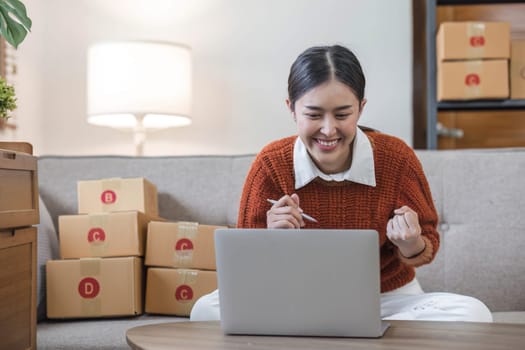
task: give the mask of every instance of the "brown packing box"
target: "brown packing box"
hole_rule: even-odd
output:
[[[144,214],[137,211],[89,214],[69,215],[65,215],[59,216],[59,237],[61,257],[63,259],[94,257],[142,256],[143,256],[148,223],[151,219]]]
[[[85,214],[101,212],[108,212],[137,210],[154,217],[158,217],[158,206],[157,189],[155,185],[143,178],[109,178],[111,179],[88,180],[77,182],[78,204],[78,214]]]
[[[444,100],[460,100],[483,99],[503,99],[509,97],[508,64],[508,60],[476,60],[474,61],[464,61],[442,62],[438,63],[437,98],[439,101]]]
[[[208,294],[217,289],[217,276],[215,271],[208,271],[184,269],[156,268],[148,268],[147,276],[145,309],[147,313],[183,316],[189,316],[192,308],[197,299],[204,295]]]
[[[83,318],[136,315],[142,313],[142,304],[143,290],[142,279],[143,267],[141,258],[133,257],[124,257],[120,258],[96,258],[61,260],[51,260],[46,263],[47,309],[47,318]]]
[[[511,99],[525,99],[525,40],[513,40],[511,44],[510,76],[510,80],[511,88],[510,95]]]
[[[33,150],[28,143],[17,142],[0,142],[0,229],[12,228],[35,225],[39,223],[37,163],[37,158],[28,153]]]
[[[226,228],[222,226],[201,225],[193,222],[163,222],[151,221],[148,226],[146,250],[145,265],[149,266],[170,267],[179,267],[209,270],[216,270],[214,242],[214,233],[216,228]]]
[[[439,28],[436,40],[437,61],[452,60],[477,59],[508,59],[510,56],[510,24],[507,22],[443,22]]]

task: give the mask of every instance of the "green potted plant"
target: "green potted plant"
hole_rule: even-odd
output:
[[[25,5],[20,0],[0,0],[0,36],[4,37],[5,40],[16,49],[25,38],[27,34],[31,29],[32,23],[27,14]],[[6,121],[9,116],[9,112],[17,108],[14,88],[5,81],[4,77],[0,77],[0,128],[6,125]]]
[[[9,117],[9,112],[17,108],[16,101],[15,92],[13,86],[9,85],[3,78],[0,78],[0,119],[7,120]]]

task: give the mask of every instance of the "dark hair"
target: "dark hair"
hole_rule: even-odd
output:
[[[360,102],[364,99],[365,79],[359,60],[349,49],[339,45],[332,46],[318,46],[309,48],[299,55],[291,67],[288,82],[288,95],[292,112],[295,107],[295,102],[311,89],[332,79],[334,79],[348,86],[354,93]]]

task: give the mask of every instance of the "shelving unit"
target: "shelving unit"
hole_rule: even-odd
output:
[[[498,124],[501,129],[498,142],[487,142],[485,147],[502,146],[525,146],[525,100],[483,100],[438,102],[436,98],[436,80],[437,68],[435,42],[439,21],[445,19],[457,20],[506,21],[512,22],[510,27],[517,30],[518,35],[524,35],[519,39],[525,39],[525,1],[489,1],[413,0],[413,136],[414,148],[421,149],[439,149],[438,134],[438,123],[453,121],[462,113],[479,111],[484,117],[480,118],[479,122],[489,120],[486,113],[495,113],[494,117],[506,122],[506,125]],[[517,124],[516,128],[523,129],[523,136],[516,134],[516,130],[510,130],[509,123]],[[455,142],[445,142],[440,145],[449,148],[455,148]],[[490,11],[484,10],[483,6],[493,6],[501,11]],[[513,137],[511,141],[505,142],[500,139],[506,135]],[[474,139],[483,139],[478,134]],[[468,121],[468,125],[473,125],[472,121]],[[523,118],[519,115],[523,110]],[[453,13],[457,8],[459,13]],[[492,123],[491,128],[496,124]],[[471,115],[467,116],[472,119]]]
[[[32,154],[32,145],[22,142],[0,142],[0,316],[0,349],[18,349],[29,350],[36,349],[37,259],[37,230],[35,226],[39,223],[37,160]]]

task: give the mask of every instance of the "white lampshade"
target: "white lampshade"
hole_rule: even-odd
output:
[[[92,124],[122,128],[158,129],[191,124],[191,54],[189,48],[171,43],[128,41],[126,42],[109,42],[97,44],[91,47],[88,52],[87,85],[87,121]]]

